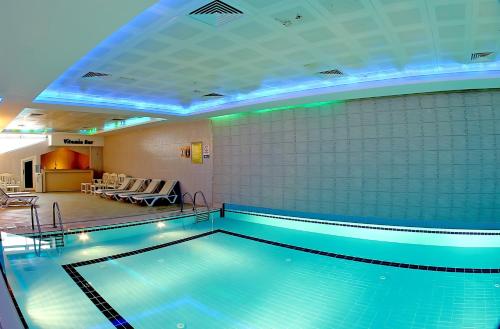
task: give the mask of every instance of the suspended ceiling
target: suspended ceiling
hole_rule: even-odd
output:
[[[43,51],[30,64],[47,78],[18,97],[27,107],[104,113],[159,116],[174,119],[180,116],[213,115],[246,109],[293,103],[455,89],[491,88],[500,86],[500,59],[498,52],[500,41],[500,3],[496,0],[317,0],[230,0],[212,5],[219,11],[229,11],[226,15],[188,15],[211,1],[162,0],[139,6],[131,1],[106,3],[107,17],[99,11],[80,23],[85,28],[67,33],[73,35],[67,47],[58,46],[59,53],[49,52],[38,42]],[[21,78],[17,83],[19,89],[6,88],[8,81],[0,82],[0,96],[8,101],[11,91],[23,90]],[[58,28],[65,28],[69,21],[53,17]],[[24,32],[37,34],[35,26],[27,21]],[[48,61],[55,69],[45,71],[39,67]],[[71,6],[78,2],[63,5],[74,15]],[[472,57],[472,53],[484,53],[477,58]],[[92,37],[96,29],[101,38]],[[56,62],[47,55],[61,59]],[[124,9],[129,9],[127,14],[120,13]],[[326,71],[334,74],[319,74]]]
[[[3,133],[33,133],[37,134],[44,133],[60,132],[89,134],[93,134],[112,131],[138,125],[149,123],[164,121],[166,119],[141,116],[141,117],[135,116],[125,113],[119,115],[108,113],[95,113],[75,111],[42,110],[38,109],[26,108],[4,129]]]

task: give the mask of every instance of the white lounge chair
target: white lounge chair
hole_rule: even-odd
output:
[[[163,180],[157,179],[152,179],[145,190],[141,192],[126,192],[118,194],[115,198],[117,197],[124,201],[128,201],[132,202],[132,197],[135,196],[146,195],[154,193],[157,191],[159,186],[162,181]]]
[[[107,184],[109,177],[109,173],[105,172],[103,174],[101,179],[93,179],[91,184],[90,187],[87,187],[87,191],[92,194],[94,194],[96,190],[107,188]],[[88,184],[86,183],[81,183],[84,184]]]
[[[10,194],[5,192],[4,190],[0,188],[0,208],[6,208],[12,205],[23,206],[35,205],[39,197],[35,195],[24,193],[14,193]]]
[[[175,203],[178,196],[175,188],[179,185],[178,181],[174,180],[166,180],[161,190],[157,193],[138,195],[131,198],[132,203],[144,203],[150,207],[154,205],[157,201],[162,200],[166,200],[171,203]]]
[[[117,196],[120,195],[118,194],[130,192],[134,193],[140,191],[143,187],[147,179],[141,178],[135,178],[135,180],[131,187],[123,191],[110,191],[104,192],[104,195],[108,198],[114,198],[117,200],[121,199]]]
[[[16,180],[12,174],[6,173],[2,173],[4,174],[0,174],[0,187],[4,189],[7,193],[12,192],[19,192],[21,188],[20,183],[20,182]]]
[[[95,194],[98,195],[105,197],[106,196],[105,193],[108,192],[122,192],[126,191],[126,190],[131,183],[133,178],[127,177],[123,182],[118,188],[103,189],[99,189],[95,191]]]
[[[110,175],[109,173],[108,179],[106,183],[105,189],[115,189],[123,183],[123,179],[122,181],[119,181],[118,175],[115,173],[111,173]]]

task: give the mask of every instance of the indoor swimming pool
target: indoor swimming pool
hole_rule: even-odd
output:
[[[189,216],[75,230],[65,233],[65,247],[56,248],[46,238],[39,257],[34,253],[32,238],[2,233],[4,270],[25,324],[31,328],[199,328],[203,329],[222,328],[260,329],[297,328],[498,328],[500,321],[500,231],[437,229],[370,225],[255,213],[239,207],[227,207],[222,218],[220,212],[212,212],[212,221],[196,223],[195,217]]]

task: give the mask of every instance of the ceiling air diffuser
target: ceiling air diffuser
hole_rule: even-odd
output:
[[[225,24],[235,20],[243,16],[243,12],[236,8],[228,4],[218,0],[215,0],[189,13],[189,16],[197,20],[210,25],[217,27]]]

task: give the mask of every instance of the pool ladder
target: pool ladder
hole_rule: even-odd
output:
[[[194,193],[194,197],[191,193],[187,192],[182,195],[181,202],[181,211],[183,211],[186,197],[191,201],[192,205],[192,209],[195,214],[196,222],[199,223],[197,222],[207,221],[211,219],[211,210],[205,197],[202,191],[198,191]],[[200,195],[203,203],[201,211],[197,206],[196,208],[196,204],[197,196]]]
[[[51,236],[50,242],[54,238],[54,245],[58,250],[65,246],[64,231],[62,216],[60,210],[59,204],[55,201],[53,204],[53,227],[59,229],[57,233],[49,235]],[[32,229],[35,230],[35,224],[36,222],[38,241],[34,237],[33,241],[35,254],[39,257],[41,256],[42,242],[44,242],[44,236],[41,227],[38,211],[35,205],[31,205],[31,213]],[[56,217],[58,222],[56,224]]]
[[[53,228],[59,228],[58,233],[54,238],[56,248],[61,248],[65,246],[64,233],[64,229],[62,217],[60,209],[58,202],[54,202],[53,205]],[[59,227],[56,226],[56,216],[58,220]]]
[[[32,228],[34,231],[34,226],[35,222],[36,222],[38,234],[38,241],[33,236],[33,240],[35,255],[39,257],[41,256],[42,239],[43,237],[38,212],[36,206],[33,204],[31,204],[31,216]]]

